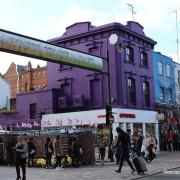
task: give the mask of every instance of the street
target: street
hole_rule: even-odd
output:
[[[151,163],[147,164],[148,172],[144,175],[139,175],[136,173],[132,175],[131,173],[130,175],[131,170],[127,164],[124,164],[121,174],[115,172],[115,171],[118,167],[114,163],[106,162],[104,166],[99,163],[97,163],[94,165],[81,166],[80,168],[67,168],[63,170],[65,171],[58,171],[54,169],[34,168],[27,168],[27,180],[56,180],[60,179],[67,180],[108,180],[112,179],[115,180],[126,179],[130,180],[137,179],[142,179],[146,180],[153,179],[161,179],[159,178],[167,179],[171,178],[172,179],[179,179],[180,175],[165,174],[161,173],[160,172],[179,167],[179,169],[175,169],[175,171],[180,171],[180,152],[175,152],[171,153],[167,152],[163,152]],[[0,166],[0,180],[15,180],[16,176],[15,167]]]

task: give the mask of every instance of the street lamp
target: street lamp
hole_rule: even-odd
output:
[[[118,35],[116,34],[111,34],[108,39],[107,42],[107,61],[106,59],[107,65],[107,75],[108,91],[108,105],[106,105],[106,123],[107,125],[111,125],[112,123],[110,122],[110,118],[113,118],[112,111],[112,106],[111,91],[110,76],[110,68],[109,57],[108,42],[112,45],[113,45],[117,44],[118,40]],[[123,47],[122,43],[118,43],[117,47],[116,47],[119,53],[121,53],[122,52],[124,47]]]
[[[118,44],[117,45],[117,50],[120,54],[123,51],[124,47],[121,42],[117,44],[118,41],[118,35],[116,34],[111,34],[108,39],[107,42],[107,61],[106,59],[107,65],[107,76],[108,92],[108,105],[106,105],[106,125],[109,125],[109,131],[110,135],[109,140],[109,157],[111,161],[112,159],[112,155],[110,150],[110,146],[111,146],[113,140],[112,129],[112,120],[114,119],[112,111],[112,105],[111,92],[110,75],[110,67],[109,56],[108,43],[110,43],[112,45]]]

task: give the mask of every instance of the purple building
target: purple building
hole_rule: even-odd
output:
[[[40,119],[37,113],[43,114],[42,123],[44,127],[68,124],[64,122],[66,118],[72,120],[69,125],[76,125],[73,120],[73,111],[76,116],[75,119],[80,121],[82,125],[88,119],[89,124],[97,124],[105,122],[105,107],[108,103],[107,65],[107,54],[109,53],[111,91],[112,103],[115,121],[113,125],[114,130],[119,124],[125,129],[131,129],[131,133],[140,131],[144,133],[152,131],[157,132],[156,112],[154,110],[155,97],[154,92],[153,66],[152,55],[153,49],[156,42],[146,36],[141,25],[136,22],[129,21],[126,26],[119,23],[113,23],[97,27],[94,26],[89,22],[76,23],[66,28],[66,32],[62,36],[49,40],[49,42],[81,51],[104,58],[104,65],[102,73],[82,69],[60,64],[56,64],[48,62],[47,66],[48,70],[48,83],[47,90],[37,91],[30,93],[25,93],[17,95],[17,119],[9,119],[7,123],[16,124],[23,121],[32,123]],[[112,46],[108,40],[110,35],[114,33],[118,35],[118,43]],[[117,51],[118,44],[122,44],[123,50],[122,52]]]

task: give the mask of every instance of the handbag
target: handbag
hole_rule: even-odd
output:
[[[30,151],[30,153],[31,155],[35,154],[35,150],[34,149]]]

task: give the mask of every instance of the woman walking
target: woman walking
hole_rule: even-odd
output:
[[[28,156],[28,146],[26,142],[24,137],[20,136],[18,136],[17,139],[18,143],[17,141],[16,150],[16,170],[17,176],[16,180],[21,180],[20,169],[20,165],[22,169],[22,173],[23,175],[22,180],[26,180],[26,160]]]

